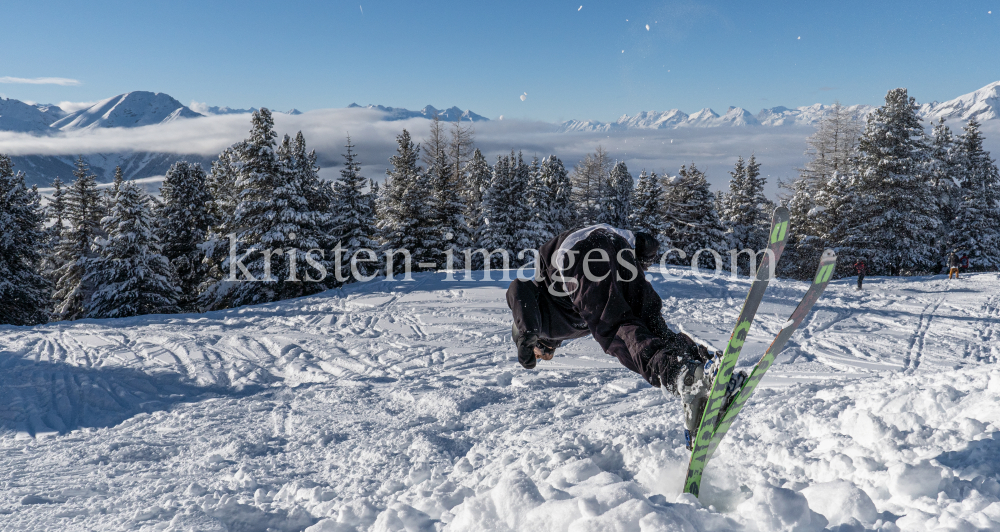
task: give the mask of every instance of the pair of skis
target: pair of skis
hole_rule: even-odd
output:
[[[692,443],[692,452],[685,482],[684,492],[698,496],[703,472],[707,463],[739,413],[784,345],[804,319],[829,283],[835,268],[836,256],[832,249],[824,251],[816,274],[807,292],[746,380],[726,406],[726,390],[750,327],[788,238],[789,212],[783,207],[778,207],[773,213],[768,245],[730,339],[720,361],[700,424]]]

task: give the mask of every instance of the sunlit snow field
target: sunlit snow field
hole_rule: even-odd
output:
[[[998,274],[977,274],[952,282],[940,277],[870,278],[859,293],[852,278],[834,282],[792,339],[708,466],[700,501],[680,494],[688,453],[684,448],[679,405],[603,354],[590,337],[574,341],[531,372],[516,363],[502,281],[445,281],[442,274],[415,274],[413,282],[371,282],[296,300],[205,314],[80,321],[32,327],[0,326],[0,530],[379,530],[651,531],[750,530],[1000,530],[1000,373],[996,340],[1000,329]],[[655,279],[668,323],[722,349],[750,284],[747,279],[699,279],[688,270],[671,269],[672,280]],[[782,279],[772,282],[743,352],[742,366],[755,362],[805,291],[806,283]]]

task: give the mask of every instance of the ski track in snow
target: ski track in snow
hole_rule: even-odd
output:
[[[679,405],[604,354],[590,337],[570,342],[533,372],[516,365],[503,282],[444,281],[444,274],[417,274],[412,282],[371,282],[296,300],[197,315],[169,315],[0,328],[0,529],[21,530],[409,530],[816,530],[844,525],[840,530],[1000,530],[1000,372],[996,367],[1000,304],[997,274],[974,274],[953,282],[939,277],[869,278],[859,293],[850,278],[833,282],[786,347],[707,468],[700,502],[680,493],[687,461]],[[654,279],[668,323],[722,350],[750,283],[749,279],[700,279],[683,269],[670,269],[673,280]],[[741,368],[755,364],[808,287],[806,283],[780,279],[772,282],[742,351]]]

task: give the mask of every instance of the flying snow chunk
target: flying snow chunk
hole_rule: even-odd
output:
[[[521,101],[525,101],[527,98],[527,94],[526,92],[519,96]]]
[[[579,5],[578,11],[582,10],[582,6],[583,8],[582,4],[580,7]]]
[[[798,35],[797,40],[801,40],[801,36],[799,36]]]
[[[650,26],[647,24],[646,23],[645,27],[647,30],[648,31],[650,30]]]

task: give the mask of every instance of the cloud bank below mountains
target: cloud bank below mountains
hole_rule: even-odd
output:
[[[815,130],[811,127],[673,129],[669,130],[630,130],[618,132],[558,132],[558,125],[541,122],[505,120],[475,123],[475,143],[493,163],[498,154],[521,151],[526,159],[556,154],[569,169],[587,154],[602,146],[612,158],[625,161],[634,177],[643,169],[674,175],[681,165],[694,163],[706,173],[715,189],[727,187],[731,168],[739,155],[748,158],[754,152],[768,178],[767,195],[775,196],[778,179],[788,181],[795,177],[805,161],[806,138]],[[211,157],[246,137],[250,126],[250,115],[236,114],[177,120],[168,123],[132,128],[97,128],[43,136],[20,133],[0,132],[0,153],[11,155],[66,155],[127,152],[152,152]],[[346,136],[350,134],[365,176],[381,181],[396,147],[395,138],[405,127],[419,143],[428,133],[430,122],[422,118],[386,122],[382,113],[374,110],[343,108],[311,111],[300,115],[274,114],[277,133],[293,135],[301,129],[310,148],[316,150],[323,170],[320,175],[328,179],[336,177],[342,164]],[[988,143],[995,153],[1000,145],[1000,125],[987,122],[983,127]],[[962,132],[958,123],[951,125],[956,134]]]

